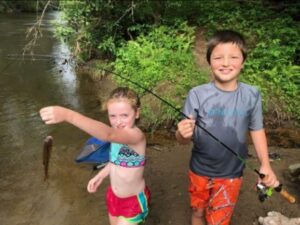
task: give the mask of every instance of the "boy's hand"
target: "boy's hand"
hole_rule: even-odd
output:
[[[66,108],[65,108],[58,106],[48,106],[50,107],[45,107],[40,110],[40,115],[43,121],[47,124],[53,124],[62,122],[66,120],[67,119],[68,111],[70,111]]]
[[[191,119],[184,119],[178,123],[177,127],[177,131],[182,137],[182,138],[186,139],[190,139],[193,135],[194,130],[195,126],[195,121],[190,114],[189,118]]]
[[[276,175],[274,173],[271,168],[265,168],[261,167],[260,169],[260,173],[264,174],[266,176],[262,179],[258,181],[261,182],[267,186],[268,187],[274,187],[272,188],[278,187],[280,183],[279,182],[277,179]]]

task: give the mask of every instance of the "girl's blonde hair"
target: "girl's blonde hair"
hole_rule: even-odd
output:
[[[107,103],[112,100],[116,100],[124,98],[128,100],[133,109],[136,111],[140,108],[140,100],[137,94],[132,90],[127,87],[118,87],[111,92],[109,97],[106,102],[105,106],[107,109]]]

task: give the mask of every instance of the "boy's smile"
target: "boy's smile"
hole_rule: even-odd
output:
[[[242,52],[240,48],[236,44],[232,43],[221,43],[216,46],[213,50],[211,56],[211,69],[213,73],[216,84],[219,88],[228,90],[229,91],[236,88],[236,82],[243,65],[244,60]]]

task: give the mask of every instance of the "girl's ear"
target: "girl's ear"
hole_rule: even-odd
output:
[[[135,118],[138,119],[139,119],[140,113],[140,108],[137,108],[136,113],[136,114]]]

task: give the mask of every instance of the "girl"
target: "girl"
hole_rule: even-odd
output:
[[[110,224],[113,225],[133,225],[142,222],[148,214],[148,208],[150,197],[150,192],[146,186],[143,176],[145,160],[146,139],[142,131],[135,125],[135,121],[139,118],[140,110],[140,102],[138,96],[131,90],[125,87],[121,87],[113,90],[106,104],[106,106],[111,127],[101,122],[89,118],[69,109],[57,106],[51,106],[40,109],[40,115],[43,121],[47,124],[53,124],[63,122],[67,122],[95,137],[102,140],[111,142],[110,161],[95,177],[90,180],[87,186],[88,193],[95,193],[105,177],[110,176],[110,185],[107,190],[106,196],[106,200]]]

